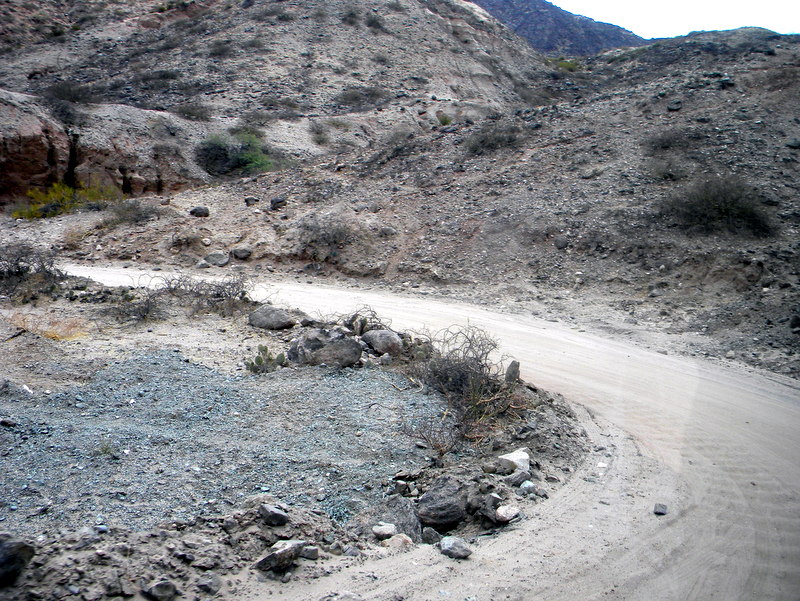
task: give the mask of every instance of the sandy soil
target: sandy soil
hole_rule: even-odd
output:
[[[391,317],[397,326],[435,329],[466,321],[488,329],[502,342],[502,351],[522,361],[522,377],[546,388],[560,392],[582,407],[583,423],[596,444],[607,446],[610,456],[585,468],[541,510],[518,524],[510,534],[484,541],[468,561],[456,564],[421,546],[401,556],[357,565],[311,584],[290,583],[278,589],[242,576],[242,599],[312,599],[349,589],[367,599],[596,599],[795,599],[800,586],[800,469],[800,387],[796,381],[738,366],[652,351],[629,341],[612,339],[566,325],[459,303],[372,291],[348,290],[282,282],[265,282],[274,302],[314,311],[345,310],[364,303]],[[131,270],[72,267],[71,271],[112,284],[130,283]],[[653,503],[667,503],[670,513],[662,518],[653,515]],[[654,347],[664,347],[664,340],[650,341]]]

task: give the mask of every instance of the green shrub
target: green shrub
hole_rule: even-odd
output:
[[[231,56],[234,52],[233,46],[231,40],[217,40],[211,43],[208,54],[211,58],[223,58]]]
[[[348,7],[342,15],[341,18],[342,23],[347,24],[345,25],[355,26],[359,24],[361,17],[360,11],[354,7]]]
[[[549,59],[547,63],[560,71],[570,72],[570,73],[578,71],[582,69],[582,65],[579,61],[568,59],[560,58],[558,59]]]
[[[123,224],[137,224],[146,222],[161,215],[161,209],[151,204],[144,203],[137,199],[123,199],[109,204],[109,216],[101,223],[106,227],[113,227]]]
[[[211,107],[203,103],[197,102],[190,102],[170,108],[170,111],[186,119],[196,121],[206,121],[210,120],[212,113]]]
[[[480,155],[495,151],[504,148],[515,148],[520,145],[522,137],[522,132],[520,128],[513,125],[496,122],[491,122],[467,138],[464,143],[467,152],[473,155]]]
[[[45,97],[74,103],[91,103],[96,101],[96,95],[91,87],[68,81],[62,81],[54,84],[47,88],[44,94]]]
[[[663,208],[663,213],[667,216],[673,218],[690,233],[696,232],[709,233],[724,231],[762,237],[773,235],[775,230],[770,218],[761,206],[762,196],[757,190],[735,178],[730,177],[716,177],[695,183],[667,200]]]
[[[345,89],[334,98],[334,102],[342,106],[351,108],[357,110],[365,110],[382,102],[388,95],[386,91],[380,88],[373,86],[352,86]]]
[[[440,125],[445,126],[450,125],[453,121],[452,117],[446,114],[442,113],[438,114],[437,115],[437,119]]]
[[[269,373],[276,370],[278,367],[282,367],[286,365],[287,361],[285,354],[281,352],[277,356],[273,356],[266,345],[259,345],[257,354],[253,360],[246,360],[245,364],[248,370],[256,374],[265,373]]]
[[[387,32],[385,25],[381,17],[373,13],[369,13],[365,19],[365,25],[374,31],[379,32]]]
[[[19,202],[11,209],[11,216],[16,219],[34,219],[51,217],[72,212],[91,203],[100,203],[120,197],[120,191],[112,186],[93,185],[85,188],[73,188],[62,183],[56,183],[45,190],[31,189],[26,193],[28,200]]]
[[[263,144],[259,138],[251,133],[238,134],[232,139],[224,138],[220,136],[213,136],[200,143],[195,152],[195,157],[199,165],[211,175],[252,174],[275,170],[276,164],[267,146]]]

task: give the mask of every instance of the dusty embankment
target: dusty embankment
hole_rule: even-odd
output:
[[[560,391],[611,426],[586,427],[595,440],[613,440],[613,461],[595,473],[581,473],[545,509],[515,527],[513,534],[486,542],[469,562],[453,567],[423,547],[403,556],[402,561],[386,560],[347,570],[301,590],[291,583],[278,598],[314,598],[315,594],[350,589],[370,598],[430,599],[463,594],[477,598],[530,599],[543,594],[549,599],[605,598],[662,600],[680,598],[725,599],[794,599],[800,587],[800,448],[796,443],[800,428],[800,389],[796,381],[739,367],[717,366],[706,360],[668,356],[526,316],[506,315],[462,304],[280,282],[272,302],[284,302],[308,311],[346,309],[363,303],[392,318],[397,326],[435,329],[466,321],[485,328],[500,339],[503,351],[522,361],[523,377],[546,388]],[[86,267],[70,270],[112,284],[131,283],[129,270]],[[657,521],[651,514],[653,501],[669,503],[670,515]],[[255,582],[245,597],[258,599],[260,587]]]

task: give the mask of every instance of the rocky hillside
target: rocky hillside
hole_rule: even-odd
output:
[[[526,39],[535,48],[543,52],[571,56],[593,55],[608,49],[640,46],[646,43],[644,39],[623,28],[610,24],[598,22],[586,17],[572,14],[544,0],[475,0],[475,3],[506,24],[515,32]]]
[[[474,4],[444,0],[351,6],[299,0],[295,2],[194,3],[140,15],[72,34],[64,44],[46,42],[8,54],[0,66],[0,77],[10,89],[0,100],[3,174],[6,198],[30,184],[107,182],[129,195],[154,195],[139,207],[116,203],[114,215],[81,215],[60,221],[11,222],[5,238],[33,237],[82,259],[135,261],[167,266],[263,269],[319,277],[355,277],[397,286],[424,286],[481,300],[501,300],[526,311],[582,312],[583,321],[596,320],[594,298],[612,311],[617,330],[640,322],[667,332],[712,334],[719,345],[699,349],[798,374],[798,262],[800,126],[794,106],[800,79],[799,38],[756,29],[698,34],[632,49],[610,51],[578,62],[545,60]],[[174,194],[180,187],[204,182],[217,184]]]
[[[0,92],[1,162],[0,198],[8,200],[28,185],[45,186],[58,180],[110,183],[128,193],[165,192],[233,169],[219,144],[207,150],[199,170],[195,148],[212,134],[258,154],[258,167],[347,148],[372,146],[403,128],[429,127],[453,119],[477,119],[536,97],[550,73],[543,60],[522,41],[474,5],[446,0],[359,3],[301,0],[293,2],[248,1],[234,6],[215,0],[142,4],[120,13],[113,3],[97,9],[95,23],[14,50],[0,61],[0,77],[8,91]],[[46,5],[27,19],[47,19]]]

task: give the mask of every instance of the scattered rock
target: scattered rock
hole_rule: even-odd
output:
[[[312,545],[304,546],[299,555],[302,558],[310,560],[318,560],[320,556],[320,552],[319,547]]]
[[[451,536],[447,536],[442,538],[439,543],[440,551],[445,556],[455,559],[467,559],[473,552],[467,543],[462,538]]]
[[[403,349],[403,345],[402,340],[398,334],[390,330],[370,330],[362,335],[362,339],[374,350],[380,355],[388,354],[392,356],[397,356],[401,354]]]
[[[554,245],[558,250],[562,250],[566,249],[569,245],[569,239],[565,236],[557,236],[554,240]]]
[[[437,544],[442,540],[442,535],[437,532],[434,528],[429,527],[425,527],[422,531],[422,542],[429,544]]]
[[[530,457],[525,449],[518,449],[510,453],[502,455],[498,457],[499,467],[511,475],[516,470],[524,471],[528,471],[530,467]]]
[[[681,110],[683,106],[682,101],[678,99],[671,101],[667,106],[667,111],[672,112],[676,112]]]
[[[214,595],[222,588],[222,582],[220,577],[213,573],[209,573],[202,576],[197,580],[196,585],[199,590]]]
[[[166,579],[161,579],[153,583],[152,583],[142,591],[145,596],[155,601],[172,601],[179,594],[176,585],[172,582]]]
[[[278,330],[290,328],[295,325],[295,320],[285,311],[270,305],[263,305],[248,315],[248,323],[252,326],[258,328],[272,330]]]
[[[307,545],[307,541],[291,539],[292,540],[281,540],[272,545],[269,553],[255,563],[253,567],[262,571],[284,571],[289,568],[300,555],[302,551]]]
[[[213,266],[222,267],[226,266],[230,260],[230,255],[228,252],[219,251],[208,254],[204,257],[204,261],[209,264]]]
[[[196,206],[189,211],[189,215],[196,217],[209,217],[210,213],[209,208],[204,206]]]
[[[666,504],[658,503],[656,503],[653,511],[655,515],[665,515],[668,513],[668,509]]]
[[[252,196],[248,196],[244,198],[245,205],[249,207],[254,205],[260,202],[260,199],[256,197]]]
[[[288,203],[288,199],[284,196],[280,196],[273,198],[270,202],[270,210],[276,210],[285,207]]]
[[[394,535],[388,539],[382,540],[381,545],[388,548],[399,549],[407,549],[413,546],[414,544],[410,537],[404,534],[400,533]]]
[[[449,476],[442,476],[433,483],[427,492],[420,497],[417,506],[417,514],[422,524],[437,527],[448,527],[458,523],[466,517],[466,506],[467,502],[466,495],[460,482]]]
[[[520,375],[520,362],[514,359],[508,366],[505,373],[505,384],[513,384],[519,381]]]
[[[245,247],[237,247],[232,250],[232,254],[235,259],[243,261],[249,259],[252,255],[252,249]]]
[[[502,505],[497,508],[495,514],[495,520],[497,523],[504,524],[509,523],[520,515],[520,510],[518,507],[510,505]]]
[[[348,367],[356,364],[361,358],[362,349],[357,341],[336,330],[312,329],[291,341],[287,354],[289,360],[299,364],[316,365],[323,364],[334,367]]]
[[[529,471],[518,470],[516,470],[510,475],[504,478],[504,480],[509,486],[514,487],[519,487],[525,482],[531,480],[531,475]]]
[[[259,508],[258,512],[264,522],[268,525],[277,527],[282,526],[288,523],[290,519],[287,513],[281,509],[273,505],[266,504],[262,504]]]
[[[15,582],[17,578],[28,564],[35,554],[35,550],[33,546],[20,540],[13,539],[9,534],[0,534],[0,588],[10,586]]]
[[[792,149],[800,149],[800,138],[796,138],[787,142],[786,146]]]
[[[351,592],[347,591],[341,591],[343,592],[329,594],[319,599],[319,601],[364,601],[363,597],[357,595]]]
[[[372,527],[372,533],[377,539],[382,541],[390,538],[394,536],[398,533],[397,527],[393,524],[383,522],[379,522],[379,523]]]

